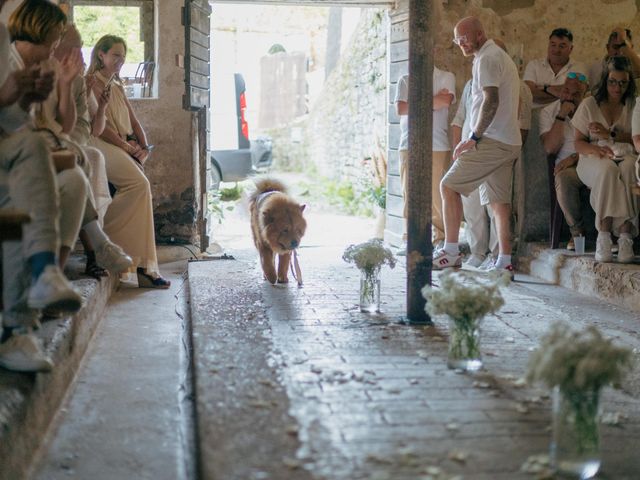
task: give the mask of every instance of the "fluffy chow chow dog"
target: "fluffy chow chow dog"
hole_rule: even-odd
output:
[[[277,283],[287,283],[292,251],[298,247],[306,229],[306,221],[303,216],[305,205],[301,205],[292,199],[287,193],[286,187],[280,182],[274,179],[266,178],[256,182],[256,190],[250,197],[251,226],[254,243],[259,253],[263,272],[266,279],[273,284]],[[276,272],[275,259],[278,254],[278,266]]]

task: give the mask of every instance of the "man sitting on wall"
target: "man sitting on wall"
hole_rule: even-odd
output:
[[[630,29],[618,27],[613,30],[610,34],[606,45],[607,53],[602,60],[597,61],[592,64],[589,69],[589,77],[592,88],[592,93],[597,92],[602,75],[606,68],[606,64],[609,58],[619,56],[624,56],[630,61],[632,68],[634,79],[640,78],[640,55],[634,51],[632,40],[632,34]]]
[[[575,130],[571,123],[572,117],[583,98],[588,88],[585,74],[578,72],[569,72],[562,87],[559,99],[542,109],[539,117],[540,135],[546,154],[556,156],[554,174],[556,196],[561,209],[569,226],[572,238],[567,246],[568,251],[574,249],[573,237],[584,236],[584,224],[581,211],[580,192],[584,185],[577,175],[576,169],[579,157],[575,149]]]
[[[534,59],[527,64],[524,75],[524,80],[531,90],[534,102],[533,108],[539,108],[557,100],[560,96],[565,77],[568,72],[587,72],[586,66],[581,63],[571,60],[570,55],[573,49],[573,35],[567,28],[556,28],[551,32],[548,43],[547,58],[541,59]]]

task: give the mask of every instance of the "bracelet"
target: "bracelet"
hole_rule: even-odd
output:
[[[472,131],[470,138],[470,139],[476,141],[474,142],[478,143],[482,137],[475,134],[476,133]]]
[[[544,84],[543,91],[544,93],[549,94],[548,89],[549,85],[548,84]]]
[[[558,115],[554,118],[557,120],[563,122],[566,120],[566,117],[563,117],[559,115]]]

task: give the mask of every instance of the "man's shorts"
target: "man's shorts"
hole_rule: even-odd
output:
[[[468,196],[477,188],[479,189],[481,204],[486,205],[490,203],[511,203],[512,176],[514,163],[520,154],[521,147],[506,144],[490,138],[484,137],[477,143],[476,148],[463,153],[453,164],[443,178],[441,183],[464,196]]]

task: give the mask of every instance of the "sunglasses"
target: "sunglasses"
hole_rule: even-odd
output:
[[[455,37],[454,36],[453,43],[459,46],[463,43],[467,42],[467,36],[465,35],[461,36]]]
[[[608,79],[606,83],[610,86],[614,86],[625,87],[629,84],[629,81],[625,80]]]
[[[587,83],[587,79],[585,75],[581,73],[577,72],[568,72],[567,74],[567,78],[570,79],[578,79],[578,81],[585,83]]]

